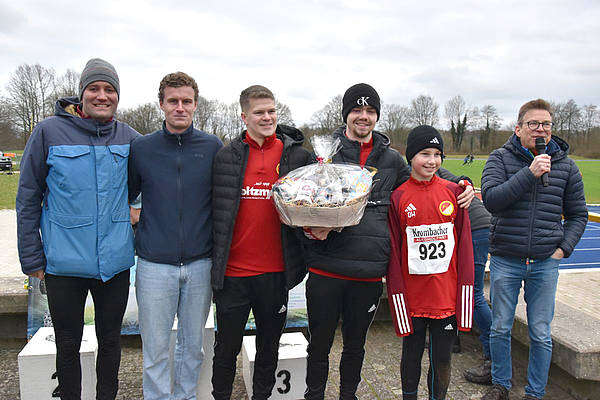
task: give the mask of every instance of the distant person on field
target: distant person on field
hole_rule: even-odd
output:
[[[503,146],[490,154],[482,173],[482,195],[485,206],[492,213],[490,239],[490,289],[492,308],[492,326],[490,336],[490,347],[492,363],[492,386],[481,400],[508,400],[512,377],[511,334],[520,288],[524,286],[530,344],[529,359],[524,399],[540,399],[544,396],[552,354],[552,342],[550,326],[554,313],[555,297],[560,259],[571,255],[585,228],[588,217],[581,174],[575,162],[568,157],[569,146],[564,140],[552,135],[552,115],[549,103],[540,98],[526,103],[520,108],[514,133]],[[537,151],[537,140],[543,151]]]

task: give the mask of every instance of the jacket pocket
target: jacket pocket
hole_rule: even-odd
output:
[[[48,235],[44,239],[48,241],[45,247],[47,252],[46,256],[48,260],[49,264],[53,265],[57,270],[56,272],[68,275],[78,276],[96,257],[97,248],[96,241],[96,227],[93,216],[66,215],[52,212],[48,212],[47,217],[50,223]]]
[[[93,175],[95,171],[91,154],[90,146],[82,145],[65,145],[61,146],[50,146],[47,163],[51,167],[48,173],[49,187],[52,187],[52,182],[60,188],[73,192],[87,190],[91,189],[94,183]]]
[[[127,183],[127,165],[130,148],[130,144],[125,144],[123,145],[109,145],[108,147],[111,158],[112,172],[112,188],[120,188],[124,187]]]
[[[116,261],[126,259],[133,256],[134,243],[133,230],[130,223],[130,214],[129,209],[122,209],[124,210],[113,211],[111,215],[111,222],[108,234],[105,239],[106,240],[105,244],[107,249],[110,249],[110,254],[104,254],[105,258],[114,260]]]

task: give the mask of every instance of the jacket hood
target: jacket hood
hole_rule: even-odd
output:
[[[86,119],[81,117],[77,112],[77,107],[81,104],[78,97],[74,96],[74,97],[61,98],[56,101],[55,108],[55,115],[58,117],[69,118],[77,127],[90,134],[101,136],[111,134],[117,122],[114,118],[110,121],[106,123],[101,123],[92,119]]]
[[[550,141],[547,146],[547,152],[551,157],[553,161],[561,159],[567,156],[570,148],[567,142],[559,137],[552,134]],[[523,157],[529,160],[532,160],[532,156],[529,151],[523,148],[519,137],[513,133],[503,147],[512,152],[518,156]]]
[[[285,125],[280,125],[278,124],[275,132],[277,136],[281,139],[285,136],[289,137],[295,143],[302,144],[305,139],[303,133],[297,128]]]

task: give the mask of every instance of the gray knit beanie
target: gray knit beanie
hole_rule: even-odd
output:
[[[116,91],[119,98],[120,98],[120,88],[118,75],[113,65],[99,58],[93,58],[88,61],[83,71],[82,70],[79,86],[79,99],[81,100],[86,87],[92,83],[98,81],[102,81],[110,83]]]

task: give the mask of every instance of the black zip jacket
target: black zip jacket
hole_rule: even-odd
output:
[[[373,185],[363,217],[358,225],[343,228],[341,232],[331,231],[326,240],[305,240],[308,244],[306,260],[308,267],[321,269],[332,273],[359,278],[376,278],[386,276],[390,250],[390,236],[387,221],[391,193],[401,184],[407,180],[410,174],[408,167],[400,153],[390,147],[390,141],[388,137],[381,133],[373,131],[373,148],[366,162],[366,166],[377,167],[377,172],[373,179]],[[333,134],[341,140],[342,148],[333,158],[333,163],[360,163],[360,143],[348,139],[345,134],[345,127],[340,127]]]
[[[163,122],[163,129],[139,138],[132,143],[129,161],[129,202],[134,201],[141,191],[142,197],[142,209],[135,240],[137,254],[144,259],[157,263],[179,265],[203,258],[210,257],[212,253],[212,224],[211,211],[212,165],[215,154],[224,145],[217,137],[195,129],[191,126],[183,134],[174,134],[168,131]]]
[[[237,213],[239,208],[242,186],[249,153],[249,145],[243,141],[245,137],[245,131],[242,134],[218,152],[215,158],[213,166],[213,231],[214,245],[213,250],[212,285],[214,290],[222,289]],[[282,224],[281,232],[286,278],[286,285],[289,290],[302,281],[306,273],[306,266],[300,236],[300,228],[291,228]],[[310,163],[311,159],[310,153],[301,146],[304,140],[302,132],[295,128],[279,124],[276,129],[276,135],[283,143],[283,149],[279,169],[279,177],[295,169]]]

